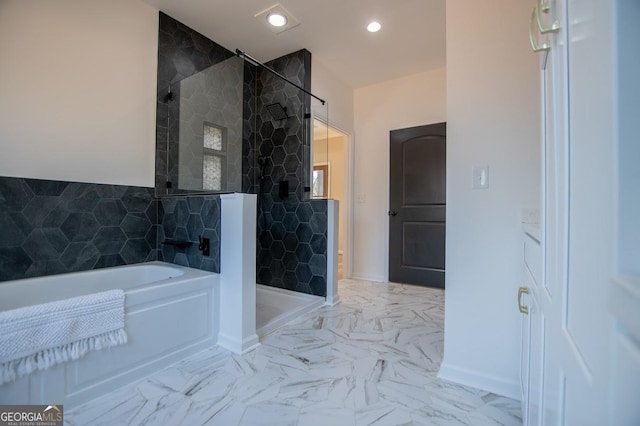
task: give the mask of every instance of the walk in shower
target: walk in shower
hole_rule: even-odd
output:
[[[311,92],[311,53],[304,49],[263,63],[238,49],[235,54],[162,13],[160,17],[156,162],[156,193],[160,199],[187,197],[198,193],[215,198],[220,193],[239,192],[256,194],[258,207],[256,229],[257,330],[266,333],[304,311],[322,305],[327,292],[327,200],[312,198],[313,138],[323,131],[313,128],[314,117],[328,123],[328,104]],[[158,241],[167,262],[191,262],[194,247],[181,249],[174,246],[165,250],[168,233],[173,233],[172,245],[180,233],[180,226],[173,232],[172,224],[164,223],[160,234],[166,241]],[[176,210],[174,216],[188,215],[183,234],[198,233],[200,224],[197,219],[190,221],[193,210],[187,199],[187,211]],[[215,247],[215,227],[209,230]],[[161,206],[176,204],[159,202]]]

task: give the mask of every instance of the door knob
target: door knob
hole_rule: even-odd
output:
[[[395,216],[397,215],[397,211],[389,211],[388,214],[390,216]]]

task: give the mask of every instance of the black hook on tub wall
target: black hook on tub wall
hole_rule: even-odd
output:
[[[199,242],[198,249],[202,252],[203,256],[209,256],[210,254],[210,239],[208,238],[204,238],[201,236],[199,236]]]

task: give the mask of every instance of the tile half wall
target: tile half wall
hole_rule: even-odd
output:
[[[149,188],[4,177],[0,177],[0,281],[87,270],[157,260],[157,202],[154,198],[154,188]]]

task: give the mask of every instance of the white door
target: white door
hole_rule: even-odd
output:
[[[543,120],[542,163],[542,204],[541,227],[542,252],[541,259],[542,276],[534,287],[537,291],[538,312],[536,320],[539,333],[532,333],[530,361],[538,356],[539,362],[530,362],[529,372],[532,378],[528,397],[525,403],[527,410],[523,413],[525,426],[536,426],[542,424],[560,424],[563,385],[561,377],[562,327],[563,284],[566,277],[566,256],[568,240],[568,163],[567,102],[568,96],[565,31],[566,4],[559,0],[545,7],[539,0],[532,12],[531,21],[532,44],[537,43],[540,48],[542,116]]]
[[[623,318],[615,320],[624,308],[640,313],[639,299],[621,298],[633,308],[626,307],[614,297],[619,266],[618,259],[625,250],[637,250],[639,242],[635,239],[635,248],[621,245],[618,218],[625,205],[620,203],[619,179],[630,179],[620,175],[618,146],[621,142],[618,126],[618,98],[625,89],[616,86],[618,56],[622,54],[638,55],[638,50],[631,52],[618,52],[616,6],[638,4],[637,0],[555,0],[546,5],[538,3],[532,24],[544,33],[555,24],[560,29],[543,34],[539,42],[547,41],[550,46],[543,76],[545,115],[543,210],[544,289],[539,296],[541,321],[542,377],[542,401],[540,407],[542,424],[591,425],[622,424],[640,424],[636,404],[620,402],[620,394],[632,391],[638,396],[640,361],[640,352],[634,343],[633,330],[624,329],[625,341],[620,343],[617,338]],[[628,370],[627,374],[617,374],[616,358],[621,358]]]
[[[611,403],[609,410],[610,423],[616,425],[640,425],[640,407],[638,403],[640,392],[640,189],[640,85],[640,50],[637,45],[640,38],[640,0],[617,0],[615,4],[615,40],[616,90],[617,178],[617,236],[616,240],[617,254],[616,275],[609,299],[609,310],[613,317],[613,348],[610,361],[611,366],[608,399]]]
[[[564,207],[567,219],[566,248],[558,253],[564,260],[553,278],[554,283],[559,289],[557,302],[553,308],[553,336],[557,352],[559,370],[551,378],[559,389],[559,411],[553,410],[553,417],[558,415],[563,424],[598,425],[607,424],[606,383],[609,347],[608,331],[610,327],[606,301],[614,263],[614,218],[615,190],[614,179],[613,106],[610,98],[613,90],[613,67],[611,37],[611,6],[601,2],[568,0],[567,5],[567,18],[563,23],[564,30],[556,38],[566,46],[567,106],[566,162],[562,166],[568,192],[562,196],[569,202]]]

